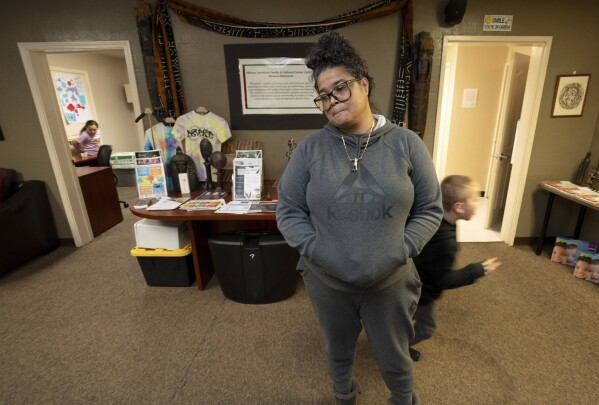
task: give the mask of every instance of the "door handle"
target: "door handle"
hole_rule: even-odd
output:
[[[498,154],[500,155],[491,155],[491,157],[498,158],[500,160],[506,159],[511,157],[510,156],[502,154]]]

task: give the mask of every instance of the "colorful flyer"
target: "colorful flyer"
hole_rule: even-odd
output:
[[[160,198],[168,195],[167,191],[165,171],[164,165],[161,156],[161,152],[158,150],[135,152],[135,167],[137,191],[140,199],[145,198]]]

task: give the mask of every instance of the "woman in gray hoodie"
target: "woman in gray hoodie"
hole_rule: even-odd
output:
[[[415,404],[419,402],[413,391],[413,371],[408,349],[413,333],[412,318],[420,293],[421,284],[412,260],[436,231],[442,218],[441,194],[431,158],[424,144],[416,134],[372,113],[369,98],[373,85],[367,66],[350,43],[336,32],[324,34],[308,52],[306,62],[311,71],[318,97],[314,101],[329,121],[324,127],[303,139],[294,151],[278,186],[277,224],[287,243],[302,254],[297,267],[301,273],[324,336],[330,375],[336,400],[341,404],[354,404],[360,389],[358,382],[351,376],[358,336],[364,328],[384,380],[392,395],[392,404]]]

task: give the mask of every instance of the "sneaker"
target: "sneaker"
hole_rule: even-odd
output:
[[[416,362],[420,360],[422,356],[420,352],[410,347],[409,349],[409,353],[411,358],[414,362]]]

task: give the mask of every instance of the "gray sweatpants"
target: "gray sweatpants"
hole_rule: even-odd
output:
[[[414,328],[415,332],[414,336],[409,345],[414,345],[433,336],[436,330],[436,320],[435,301],[425,305],[419,305],[413,317],[414,321]]]
[[[412,319],[419,298],[421,284],[414,266],[409,266],[409,270],[400,281],[382,290],[362,293],[350,293],[336,290],[326,285],[307,269],[301,273],[325,339],[329,370],[335,394],[343,395],[351,392],[351,378],[358,338],[362,328],[364,328],[373,353],[381,371],[384,380],[392,395],[391,403],[411,405],[419,403],[417,397],[413,392],[413,374],[412,361],[409,355],[409,343],[414,334]]]

